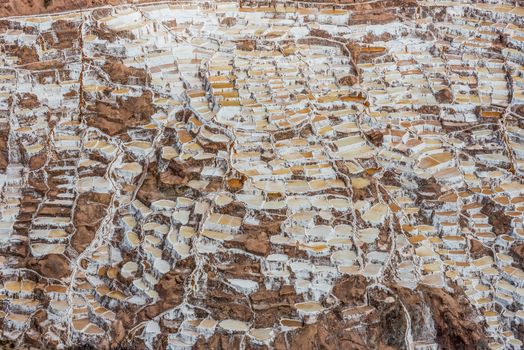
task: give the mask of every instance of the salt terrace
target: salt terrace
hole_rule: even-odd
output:
[[[524,184],[524,9],[506,0],[476,3],[439,1],[323,3],[276,0],[268,3],[244,0],[240,2],[173,2],[109,7],[49,15],[4,18],[0,23],[0,216],[0,325],[2,339],[47,348],[91,343],[104,350],[124,344],[134,349],[311,349],[315,348],[356,349],[390,347],[413,349],[521,349],[524,335]]]

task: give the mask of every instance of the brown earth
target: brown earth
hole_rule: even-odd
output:
[[[90,244],[96,233],[103,217],[105,216],[107,207],[111,199],[111,195],[109,194],[86,193],[79,196],[77,200],[77,204],[73,219],[74,224],[77,229],[71,240],[71,245],[76,251],[80,253]]]
[[[513,244],[510,251],[511,254],[521,265],[524,264],[524,244],[522,243],[515,243],[517,244]]]
[[[65,49],[72,48],[79,45],[80,23],[71,22],[69,21],[59,20],[54,22],[52,26],[53,32],[47,32],[42,34],[42,38],[46,46],[61,50]]]
[[[134,35],[128,31],[114,31],[110,29],[102,23],[95,27],[91,28],[91,33],[95,35],[102,40],[106,40],[112,43],[120,39],[126,38],[131,40],[135,39]]]
[[[40,106],[40,104],[37,96],[33,94],[29,93],[25,93],[19,98],[18,103],[19,107],[23,108],[32,109],[33,109]]]
[[[36,170],[41,168],[45,163],[47,159],[47,154],[45,153],[41,153],[30,158],[28,163],[31,170]]]
[[[262,233],[256,238],[252,238],[248,239],[245,241],[245,245],[246,251],[250,252],[254,254],[266,256],[269,253],[270,247],[269,241],[266,234],[264,232],[260,232]]]
[[[412,323],[414,338],[425,330],[416,328],[424,325],[421,321],[427,313],[421,306],[426,305],[429,307],[436,331],[436,340],[443,349],[487,349],[487,338],[483,331],[483,325],[476,322],[475,317],[476,313],[471,306],[461,289],[457,286],[452,286],[454,291],[448,292],[442,289],[432,288],[424,286],[419,286],[416,291],[398,287],[395,289],[406,307],[410,315]]]
[[[448,104],[453,102],[453,96],[450,90],[448,89],[443,89],[439,91],[435,94],[435,96],[436,100],[440,103],[444,103]]]
[[[352,86],[358,83],[358,79],[356,76],[352,75],[348,75],[339,79],[338,83],[341,85],[346,86]]]
[[[340,300],[343,305],[354,305],[357,303],[363,303],[366,291],[367,283],[366,279],[362,276],[349,276],[343,278],[334,286],[333,290],[333,294]]]
[[[474,313],[461,292],[456,287],[452,292],[420,286],[415,292],[395,285],[391,287],[391,293],[377,287],[370,287],[364,277],[349,277],[338,282],[334,290],[334,295],[342,301],[312,324],[302,324],[298,329],[278,334],[273,344],[275,349],[299,349],[303,350],[324,349],[394,349],[405,348],[406,316],[403,305],[408,309],[411,320],[412,332],[415,339],[423,339],[427,337],[424,320],[429,316],[433,317],[437,340],[443,349],[486,349],[487,340],[482,333],[482,326],[474,322]],[[259,327],[269,327],[281,317],[286,317],[292,304],[298,302],[292,286],[286,286],[279,291],[259,290],[251,296],[252,307],[256,311],[255,324]],[[196,349],[239,349],[236,338],[217,333],[207,341],[200,339],[195,346]],[[355,300],[362,300],[366,294],[370,306],[362,309],[354,305]],[[345,318],[344,313],[354,310],[364,310],[364,312],[357,311],[357,319]],[[247,349],[260,348],[247,343]],[[430,308],[431,314],[427,313],[426,305]],[[268,309],[273,311],[265,313]],[[285,292],[288,288],[290,293]]]
[[[240,40],[236,42],[237,49],[245,51],[252,51],[256,49],[256,42],[255,40],[251,40],[245,39],[247,40]]]
[[[151,319],[163,312],[178,305],[183,301],[184,287],[184,282],[195,268],[194,257],[190,257],[177,263],[177,267],[161,277],[159,283],[154,287],[160,297],[158,302],[146,307],[137,315],[139,320]]]
[[[34,15],[34,14],[49,13],[83,9],[108,5],[118,5],[132,3],[132,1],[126,0],[4,0],[0,5],[0,17],[11,16]],[[140,3],[160,1],[160,0],[137,0],[133,3]]]
[[[95,105],[88,106],[88,109],[96,113],[89,116],[87,121],[88,125],[99,129],[108,135],[113,136],[124,133],[128,127],[135,127],[141,125],[147,124],[154,113],[152,98],[152,93],[148,91],[137,97],[130,97],[126,99],[121,98],[117,98],[116,105],[100,101],[96,101]]]
[[[471,247],[470,250],[471,258],[476,259],[480,258],[484,256],[492,256],[493,254],[492,250],[487,247],[486,247],[479,241],[475,239],[471,239],[470,242]]]
[[[113,59],[109,60],[104,64],[103,69],[110,77],[112,81],[123,85],[129,84],[129,79],[133,76],[136,80],[136,84],[142,85],[146,84],[147,74],[145,70],[132,67],[128,67],[123,64],[119,61]]]
[[[462,292],[456,288],[450,293],[443,290],[426,287],[420,287],[414,291],[393,285],[391,294],[378,288],[366,290],[369,296],[370,312],[355,321],[347,320],[343,316],[346,306],[340,305],[320,317],[316,323],[305,325],[296,330],[285,333],[280,333],[276,338],[274,344],[275,349],[299,349],[303,350],[324,349],[396,349],[405,348],[406,314],[401,304],[408,309],[411,320],[413,339],[424,339],[427,335],[424,326],[424,320],[428,315],[424,306],[426,305],[430,308],[436,330],[436,340],[443,349],[487,349],[487,340],[482,331],[482,326],[474,322],[474,312],[467,302]],[[359,281],[356,292],[357,298],[365,292],[367,284],[363,281]],[[352,289],[352,282],[348,279],[336,285],[341,290]],[[223,349],[216,342],[210,349]],[[367,325],[362,329],[361,324]]]
[[[23,65],[34,63],[39,61],[39,57],[36,50],[32,47],[22,46],[20,46],[15,48],[12,52],[19,60],[18,59],[18,64]]]
[[[378,147],[378,146],[382,145],[384,135],[383,134],[383,133],[378,130],[372,130],[368,132],[365,135],[372,144]]]
[[[277,291],[261,289],[251,295],[250,299],[252,307],[255,312],[255,326],[261,328],[266,327],[270,327],[279,322],[279,318],[292,316],[294,303],[300,301],[296,294],[294,287],[290,285],[284,285],[281,289]]]
[[[10,130],[8,125],[5,125],[0,131],[0,171],[5,172],[9,163],[8,144],[9,134]]]
[[[487,214],[489,223],[493,226],[493,230],[496,235],[500,235],[507,234],[511,231],[511,217],[505,215],[505,211],[504,208],[498,206],[492,201],[486,200],[482,202],[483,206],[480,213]]]
[[[29,266],[40,274],[45,277],[54,278],[60,278],[68,276],[70,273],[69,261],[63,255],[57,254],[50,254],[39,260],[34,260],[29,262]]]

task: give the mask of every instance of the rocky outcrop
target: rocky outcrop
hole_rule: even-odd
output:
[[[424,339],[427,335],[429,322],[429,330],[433,329],[436,333],[434,338],[443,349],[487,349],[488,341],[481,324],[477,322],[478,313],[472,309],[462,291],[456,286],[449,292],[445,290],[423,286],[419,286],[416,290],[412,291],[404,288],[394,288],[408,311],[411,318],[412,330],[413,337]]]

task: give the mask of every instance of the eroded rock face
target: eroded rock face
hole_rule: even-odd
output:
[[[298,6],[283,2],[168,2],[75,0],[25,1],[1,2],[0,13],[14,16],[79,9],[83,11],[40,16],[10,17],[0,21],[2,69],[0,83],[0,341],[43,348],[154,349],[521,349],[523,337],[524,186],[521,178],[524,161],[522,43],[524,33],[521,8],[510,2],[443,4],[416,0],[338,3],[334,6],[312,2]]]
[[[435,332],[435,336],[440,346],[445,349],[488,349],[488,340],[481,326],[476,320],[476,312],[472,309],[463,293],[455,286],[454,290],[450,293],[441,289],[427,287],[423,286],[414,291],[403,288],[396,288],[400,299],[410,315],[413,335],[416,337],[424,337],[426,332]]]

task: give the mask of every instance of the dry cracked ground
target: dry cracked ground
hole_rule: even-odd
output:
[[[524,336],[524,10],[517,1],[343,1],[331,2],[275,0],[205,1],[70,1],[2,0],[0,4],[0,112],[0,340],[5,346],[20,349],[277,349],[410,349],[521,349]]]

